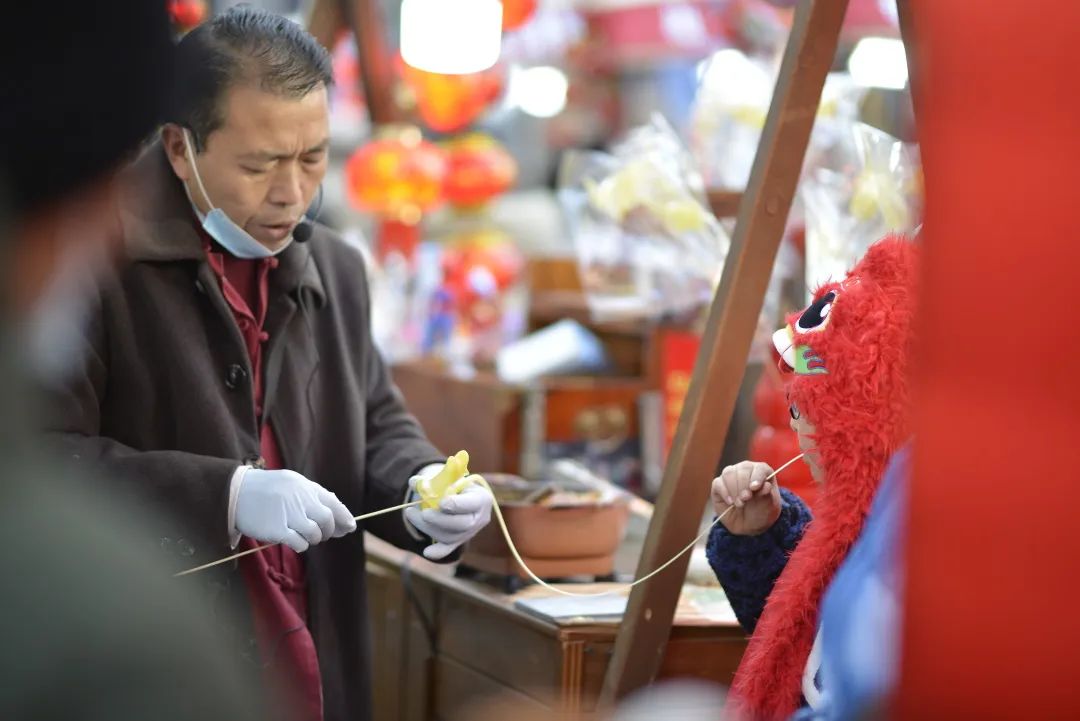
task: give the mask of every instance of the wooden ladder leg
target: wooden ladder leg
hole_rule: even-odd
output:
[[[336,0],[315,0],[309,10],[306,23],[308,31],[325,48],[332,51],[338,33],[344,26],[344,20],[340,3]]]
[[[385,36],[385,21],[378,0],[315,0],[307,19],[308,30],[325,48],[332,49],[338,31],[345,27],[352,31],[356,40],[361,90],[368,108],[372,125],[377,126],[399,121],[403,116],[394,99],[395,75],[393,60]]]
[[[402,114],[395,101],[394,94],[395,81],[394,59],[390,51],[385,34],[386,23],[379,0],[340,0],[345,18],[356,38],[362,86],[372,125],[377,126],[397,122],[402,119]]]

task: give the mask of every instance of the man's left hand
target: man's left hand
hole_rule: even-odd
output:
[[[438,509],[422,509],[416,506],[405,509],[404,513],[408,522],[419,531],[436,541],[422,552],[431,561],[441,560],[474,536],[490,522],[493,499],[488,490],[474,482],[458,494],[448,495],[442,499]],[[420,477],[415,477],[409,481],[413,488]]]

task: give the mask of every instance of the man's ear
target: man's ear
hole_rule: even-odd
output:
[[[162,144],[175,175],[183,182],[188,182],[192,176],[189,159],[186,148],[184,130],[180,125],[169,123],[163,126],[160,132]],[[192,148],[193,154],[196,148]]]

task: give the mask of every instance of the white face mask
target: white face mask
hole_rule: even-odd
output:
[[[211,210],[205,215],[192,203],[205,231],[224,248],[235,257],[243,259],[258,259],[271,257],[281,252],[292,242],[292,235],[276,251],[272,251],[254,238],[229,218],[221,208],[215,207],[207,194],[195,163],[193,143],[190,139],[189,132],[185,127],[183,131],[186,152],[198,187]]]

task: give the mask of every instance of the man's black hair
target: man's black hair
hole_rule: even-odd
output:
[[[332,68],[329,53],[305,30],[285,17],[248,5],[237,5],[186,34],[178,45],[178,70],[171,104],[170,121],[191,129],[197,150],[203,149],[208,136],[224,122],[222,101],[228,88],[246,83],[288,98],[301,98],[321,85],[329,86],[332,81]]]

